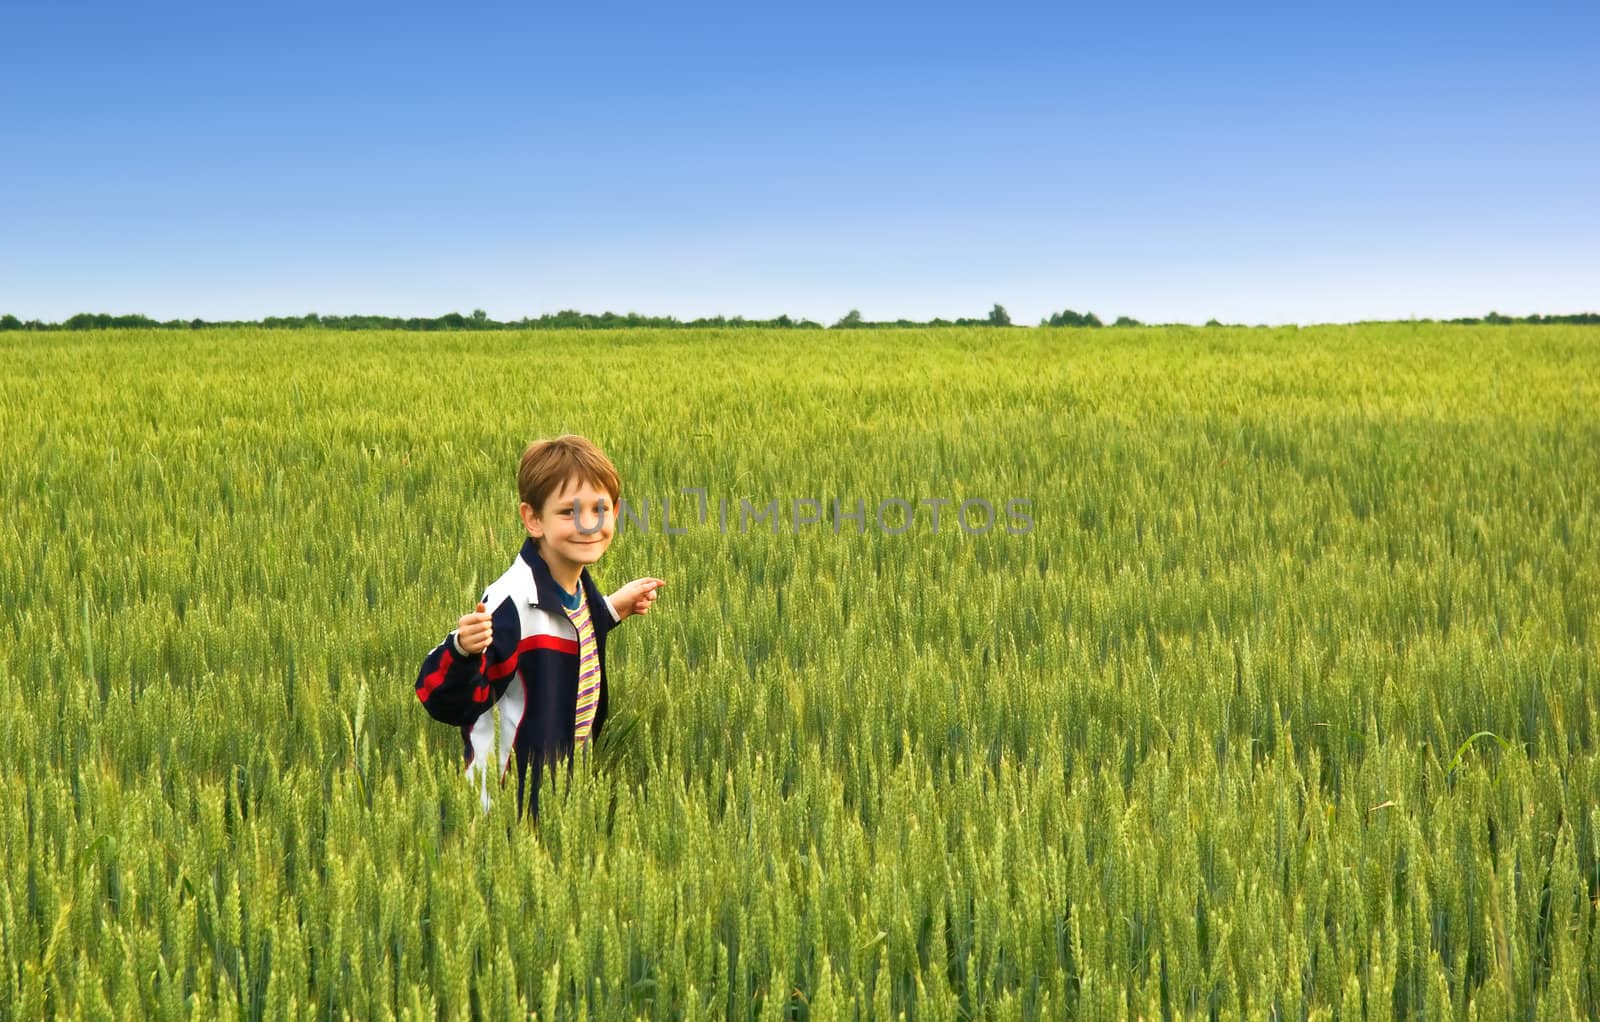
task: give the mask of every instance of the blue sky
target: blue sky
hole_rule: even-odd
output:
[[[1600,310],[1600,4],[1492,8],[1374,4],[1260,6],[869,3],[292,4],[105,5],[4,2],[0,7],[0,312],[53,320],[81,311],[212,318],[363,312],[427,316],[482,307],[498,319],[569,309],[679,315],[803,316],[830,323],[854,306],[870,319],[982,316],[997,301],[1024,323],[1065,308],[1158,321],[1290,322]]]

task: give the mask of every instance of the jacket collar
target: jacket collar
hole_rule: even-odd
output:
[[[519,556],[530,569],[534,584],[528,596],[528,603],[549,610],[564,610],[560,597],[564,591],[554,579],[548,565],[541,555],[532,537],[525,539]],[[592,607],[601,597],[587,567],[580,572],[579,583]]]

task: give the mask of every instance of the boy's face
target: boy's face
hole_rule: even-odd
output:
[[[525,503],[520,505],[523,520],[529,535],[540,543],[541,552],[548,558],[551,554],[579,565],[589,565],[597,562],[609,546],[615,531],[615,508],[609,494],[590,483],[570,480],[547,498],[542,508],[535,510]]]

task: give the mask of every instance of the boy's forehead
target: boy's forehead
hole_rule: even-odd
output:
[[[578,477],[571,477],[564,482],[561,487],[552,492],[547,502],[570,502],[573,498],[584,496],[586,490],[590,496],[603,497],[607,495],[601,486],[594,481]]]

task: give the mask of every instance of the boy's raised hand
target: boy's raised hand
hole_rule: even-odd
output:
[[[456,644],[464,654],[471,656],[480,653],[490,645],[493,633],[492,618],[484,603],[480,602],[476,606],[475,610],[459,619],[456,634]]]
[[[664,580],[651,577],[642,577],[625,584],[608,597],[622,620],[633,614],[647,614],[658,595],[658,588],[665,584]]]

